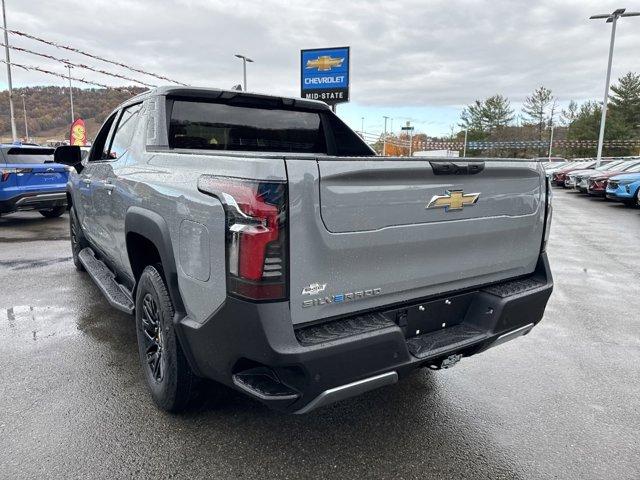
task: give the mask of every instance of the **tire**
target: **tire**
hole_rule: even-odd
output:
[[[79,222],[74,208],[71,208],[69,216],[70,220],[70,233],[73,261],[75,266],[78,271],[84,271],[85,269],[80,261],[78,256],[81,250],[89,246],[87,241],[83,233],[81,226]]]
[[[64,206],[60,206],[62,207],[55,207],[51,209],[45,210],[39,210],[39,213],[43,216],[47,218],[55,218],[59,217],[66,211],[66,207]]]
[[[174,309],[164,280],[157,267],[147,266],[142,273],[137,286],[135,317],[140,360],[144,377],[152,397],[158,407],[168,412],[176,413],[185,409],[195,394],[195,378],[182,351],[173,326]]]

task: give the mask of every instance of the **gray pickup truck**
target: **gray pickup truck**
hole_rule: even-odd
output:
[[[529,332],[542,318],[553,285],[545,250],[551,219],[551,192],[539,162],[513,159],[433,159],[379,157],[322,102],[211,89],[162,87],[128,100],[109,116],[98,134],[88,157],[81,161],[77,147],[58,147],[55,161],[75,167],[68,184],[72,256],[78,270],[86,270],[112,306],[135,316],[141,364],[153,399],[162,408],[174,412],[186,408],[200,377],[215,380],[284,412],[301,413],[397,381],[417,367],[438,369]]]

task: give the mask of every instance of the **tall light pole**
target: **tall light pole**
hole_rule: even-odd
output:
[[[4,36],[5,52],[7,71],[7,78],[9,98],[10,118],[12,137],[13,142],[17,141],[17,133],[14,113],[13,94],[12,85],[11,68],[7,27],[6,17],[5,0],[2,0],[3,25],[4,27]]]
[[[28,142],[29,140],[28,126],[27,119],[26,107],[25,98],[25,93],[21,94],[23,106],[24,121],[25,133],[25,141]]]
[[[364,137],[364,117],[361,117],[361,131],[363,135],[363,139]]]
[[[73,95],[72,91],[71,72],[71,65],[67,64],[68,72],[69,87],[70,101],[71,117],[71,121],[72,125],[75,120],[74,112]]]
[[[597,161],[596,166],[599,166],[601,161],[605,127],[608,98],[613,53],[617,20],[621,17],[640,16],[640,12],[633,12],[625,13],[625,9],[618,9],[610,14],[600,14],[591,16],[590,19],[606,19],[606,23],[612,23],[611,35],[608,60],[603,104],[597,152]]]
[[[554,126],[551,122],[550,125],[550,137],[548,153],[548,159],[549,163],[551,161],[552,149],[553,140],[554,132]]]
[[[465,128],[464,142],[463,151],[463,158],[466,158],[467,143],[468,133],[468,128]]]
[[[386,149],[387,129],[387,122],[390,117],[386,116],[383,116],[384,120],[384,127],[383,146],[383,150],[382,155],[385,156],[386,156]]]
[[[247,91],[247,73],[246,66],[247,62],[251,63],[255,62],[253,60],[243,55],[239,54],[235,54],[235,57],[242,59],[243,63],[243,85],[244,91]]]

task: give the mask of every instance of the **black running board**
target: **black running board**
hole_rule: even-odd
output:
[[[82,250],[78,255],[80,261],[94,282],[112,306],[128,314],[132,314],[134,310],[134,303],[131,294],[121,285],[116,281],[114,273],[100,260],[96,258],[92,249],[88,247]]]

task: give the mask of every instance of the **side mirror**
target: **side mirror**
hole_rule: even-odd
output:
[[[80,146],[63,146],[56,147],[54,154],[54,163],[57,163],[73,167],[78,167],[82,160]]]

